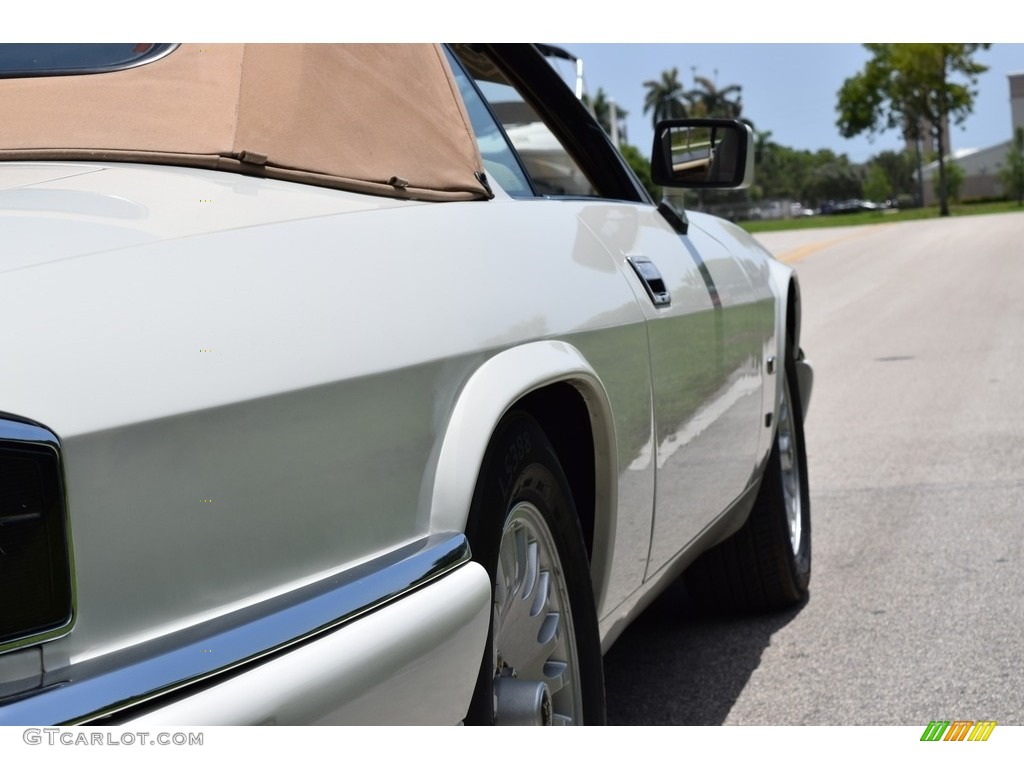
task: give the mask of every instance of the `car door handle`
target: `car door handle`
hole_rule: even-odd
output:
[[[668,307],[671,302],[671,297],[666,288],[663,278],[654,263],[645,257],[633,256],[626,259],[644,285],[653,304],[657,307]]]

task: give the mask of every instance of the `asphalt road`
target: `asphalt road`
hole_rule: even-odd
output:
[[[1005,725],[1024,725],[1024,213],[1020,213],[764,235],[758,237],[782,259],[796,264],[804,296],[803,345],[816,370],[807,428],[813,535],[813,565],[810,600],[797,610],[749,618],[721,619],[700,614],[679,586],[662,597],[617,642],[605,659],[610,724],[927,725],[930,720],[991,719]]]

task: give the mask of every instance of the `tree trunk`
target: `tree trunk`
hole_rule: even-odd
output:
[[[945,217],[949,216],[947,181],[946,176],[944,159],[944,124],[947,113],[947,107],[945,97],[947,86],[945,51],[942,52],[940,86],[938,90],[937,119],[934,125],[934,129],[938,144],[940,184],[940,216]]]
[[[943,133],[940,126],[936,131],[939,149],[938,153],[939,157],[939,187],[940,209],[940,216],[945,217],[950,215],[947,196],[947,186],[943,147]]]
[[[921,139],[919,131],[914,138],[916,160],[918,189],[917,190],[917,207],[924,207],[925,201],[923,171],[923,165],[921,147]]]

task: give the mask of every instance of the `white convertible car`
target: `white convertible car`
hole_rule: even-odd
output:
[[[652,201],[600,128],[532,45],[23,45],[0,45],[0,724],[601,723],[604,719],[602,653],[657,594],[678,577],[711,608],[746,611],[792,606],[806,598],[810,569],[810,513],[802,423],[813,379],[800,347],[800,297],[795,274],[729,222]],[[657,184],[738,189],[752,178],[751,139],[745,125],[722,120],[681,120],[657,126],[652,161]]]

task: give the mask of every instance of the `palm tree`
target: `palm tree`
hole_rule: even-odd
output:
[[[742,90],[741,86],[734,84],[719,89],[712,79],[700,76],[694,76],[695,83],[698,87],[686,93],[685,97],[693,104],[693,113],[702,117],[710,117],[734,119],[739,118],[742,108],[740,96]],[[735,99],[729,98],[733,93],[737,94]]]
[[[678,76],[678,66],[662,72],[660,81],[650,80],[642,84],[647,90],[644,102],[643,113],[653,112],[651,121],[654,125],[663,120],[687,117],[688,111],[685,101],[686,95]]]

